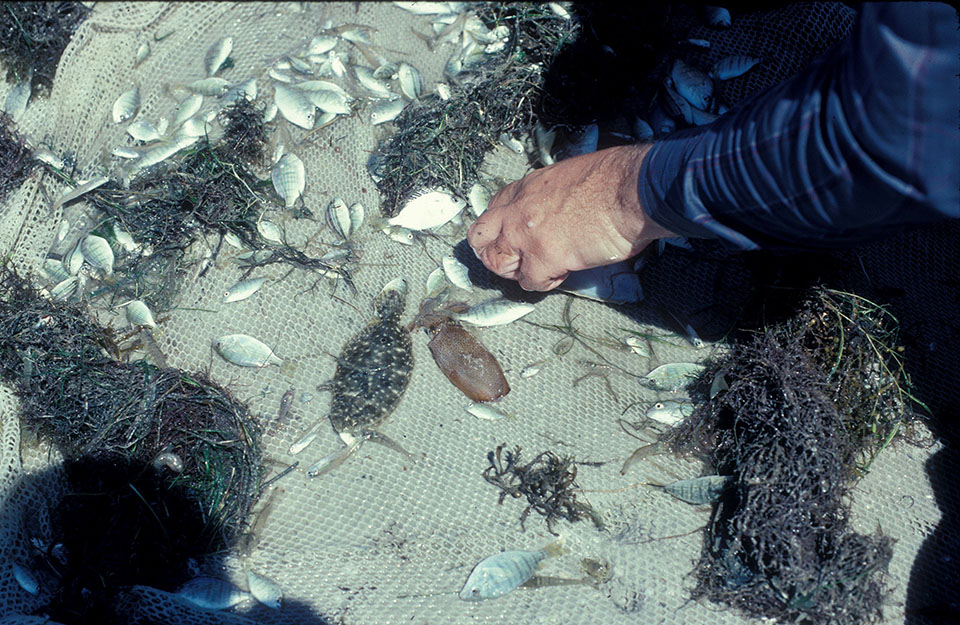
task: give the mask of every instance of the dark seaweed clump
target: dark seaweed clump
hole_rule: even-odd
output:
[[[337,257],[314,258],[286,243],[277,244],[263,238],[256,225],[271,202],[272,181],[259,179],[250,166],[263,161],[265,136],[261,109],[241,98],[221,113],[227,125],[223,136],[215,145],[205,137],[170,164],[162,163],[135,177],[125,190],[110,184],[90,193],[86,199],[107,216],[95,233],[115,242],[110,225],[115,224],[131,234],[142,250],[129,254],[121,254],[115,267],[116,279],[110,289],[115,298],[139,298],[160,311],[171,307],[188,264],[185,255],[189,247],[204,234],[219,234],[220,239],[211,256],[216,259],[223,244],[223,236],[231,233],[239,238],[248,252],[237,259],[247,271],[274,263],[282,263],[340,278],[352,289],[352,275],[345,266],[357,257],[354,250],[345,247]]]
[[[19,187],[29,176],[38,164],[31,157],[31,151],[26,145],[24,138],[17,132],[15,122],[5,113],[0,111],[0,202],[2,202],[11,191]]]
[[[505,443],[488,453],[489,466],[482,474],[486,481],[500,488],[499,505],[508,495],[515,498],[526,497],[528,504],[520,516],[521,529],[525,531],[524,522],[532,510],[545,517],[549,531],[555,535],[552,522],[561,519],[573,522],[589,517],[598,528],[602,528],[601,519],[588,503],[576,500],[576,490],[580,488],[576,483],[577,466],[572,457],[560,457],[550,451],[542,452],[526,465],[519,464],[521,447],[504,451]]]
[[[49,92],[63,51],[81,22],[88,16],[90,9],[79,2],[3,2],[0,11],[0,60],[7,68],[7,82],[19,83],[31,75],[31,90],[41,93]]]
[[[234,542],[257,496],[260,479],[260,429],[247,407],[201,373],[190,373],[174,368],[159,368],[144,361],[123,362],[112,331],[100,327],[75,305],[59,304],[41,296],[8,265],[0,269],[0,377],[13,387],[20,401],[24,425],[52,443],[69,459],[85,458],[156,466],[167,475],[166,487],[191,499],[203,514],[204,539],[212,552]]]
[[[445,101],[434,95],[425,96],[407,106],[395,121],[397,132],[379,146],[371,164],[382,200],[381,211],[388,216],[395,216],[403,202],[414,192],[426,187],[443,186],[464,197],[477,180],[481,165],[487,153],[498,145],[503,134],[519,137],[531,132],[536,122],[535,108],[540,100],[544,71],[562,47],[577,36],[579,25],[575,19],[563,19],[551,11],[546,4],[520,3],[484,3],[477,11],[477,16],[491,29],[501,25],[510,28],[510,38],[503,49],[464,69],[451,87],[451,97]]]
[[[870,465],[874,457],[902,431],[910,435],[916,402],[910,396],[897,345],[897,322],[884,308],[850,293],[817,288],[797,315],[761,334],[734,341],[729,352],[704,375],[706,380],[722,374],[730,388],[719,392],[665,438],[680,453],[697,452],[722,475],[733,475],[733,483],[715,509],[696,571],[697,585],[693,595],[735,606],[751,616],[811,624],[872,622],[880,619],[885,592],[883,581],[892,553],[892,540],[879,533],[861,536],[849,527],[849,487]]]

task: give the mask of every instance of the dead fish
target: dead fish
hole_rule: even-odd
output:
[[[487,402],[496,400],[509,393],[510,387],[496,358],[471,334],[457,323],[443,322],[435,332],[428,345],[435,362],[447,378],[470,399],[475,402]]]
[[[269,365],[283,366],[284,361],[275,355],[271,348],[255,338],[244,334],[234,334],[221,337],[214,341],[213,347],[224,359],[233,364],[246,367],[265,367]]]
[[[113,119],[115,123],[119,124],[134,116],[139,108],[141,102],[139,88],[135,87],[120,95],[113,105],[112,112]]]
[[[135,57],[134,68],[137,68],[149,55],[151,50],[148,42],[144,41],[138,47]]]
[[[137,140],[147,142],[158,141],[161,137],[160,133],[151,123],[141,120],[132,123],[126,128],[126,132],[132,137]]]
[[[81,243],[81,251],[85,260],[94,267],[103,271],[108,275],[112,274],[114,261],[115,260],[113,251],[108,242],[104,238],[91,234],[84,238]]]
[[[485,327],[508,324],[532,312],[535,308],[533,304],[521,302],[515,302],[502,298],[494,298],[473,306],[463,313],[454,313],[453,318],[464,323],[476,326]]]
[[[718,28],[725,28],[731,26],[731,16],[728,10],[722,7],[705,5],[704,7],[708,23],[712,26]]]
[[[672,67],[670,77],[677,92],[690,104],[701,110],[709,110],[712,101],[713,89],[713,82],[708,75],[698,69],[684,62],[680,59],[676,59]]]
[[[509,417],[508,414],[487,403],[472,403],[466,407],[466,411],[470,414],[480,419],[494,421]]]
[[[28,78],[16,86],[9,92],[5,102],[5,111],[9,117],[16,121],[22,116],[26,109],[31,96],[31,80]]]
[[[331,200],[327,210],[327,220],[331,227],[339,236],[345,240],[349,238],[351,230],[350,219],[350,209],[342,198],[336,197]]]
[[[698,505],[703,505],[717,501],[732,481],[732,476],[709,475],[692,479],[682,480],[665,485],[657,485],[666,492],[687,503]]]
[[[671,427],[675,426],[688,416],[693,413],[695,407],[693,403],[689,401],[677,400],[665,400],[654,403],[646,412],[646,417],[650,419]]]
[[[419,98],[422,91],[422,79],[418,70],[414,67],[402,61],[398,68],[397,74],[402,94],[409,99],[412,100]]]
[[[490,193],[485,186],[480,183],[475,183],[468,192],[468,202],[471,212],[475,217],[479,217],[487,208],[491,197]]]
[[[703,365],[695,363],[668,363],[660,366],[651,371],[641,379],[641,385],[656,391],[666,391],[671,392],[679,390],[692,382],[706,369]]]
[[[399,213],[385,222],[389,225],[415,230],[427,230],[436,228],[448,222],[458,215],[466,205],[464,201],[456,197],[447,190],[440,188],[436,188],[423,191],[412,196],[408,199]]]
[[[374,76],[374,70],[368,67],[362,66],[354,66],[354,73],[361,86],[362,86],[377,97],[384,98],[390,97],[391,93],[387,85]]]
[[[350,228],[348,234],[349,237],[356,233],[362,225],[365,217],[365,211],[363,205],[357,202],[349,206]]]
[[[526,550],[504,551],[484,559],[475,566],[459,593],[459,597],[465,601],[476,601],[494,598],[507,594],[521,585],[532,577],[540,562],[549,557],[559,555],[565,552],[562,539],[547,545],[542,549],[532,551]]]
[[[39,581],[33,571],[11,560],[11,566],[14,577],[20,587],[25,591],[33,595],[38,595],[40,587]]]
[[[282,244],[283,242],[282,232],[278,226],[272,222],[264,220],[257,221],[257,231],[263,239],[271,243],[278,244]]]
[[[218,97],[223,95],[229,90],[229,82],[223,78],[217,77],[209,77],[207,78],[198,80],[185,85],[185,88],[194,94],[205,96],[211,96]]]
[[[176,594],[191,603],[205,609],[214,610],[220,610],[229,608],[245,600],[249,595],[226,580],[207,576],[198,576],[184,583]]]
[[[304,93],[292,87],[278,83],[274,85],[275,101],[279,111],[283,117],[293,124],[305,129],[312,129],[315,121],[315,106]]]
[[[352,113],[350,104],[351,98],[331,90],[318,89],[310,91],[303,90],[306,98],[316,107],[325,114],[340,115],[348,115]],[[318,125],[322,126],[324,122],[322,122]]]
[[[255,599],[262,604],[274,609],[281,609],[282,605],[282,592],[278,584],[270,578],[248,569],[246,573],[248,585],[250,592]]]
[[[392,121],[398,117],[402,111],[405,105],[403,99],[396,97],[393,99],[378,100],[371,106],[370,119],[372,125],[377,125]]]
[[[295,154],[287,153],[278,160],[272,171],[272,179],[274,188],[283,200],[287,208],[292,207],[300,197],[305,187],[305,169],[302,161]]]
[[[296,389],[291,388],[285,392],[281,399],[277,420],[278,423],[283,422],[286,418],[290,410]]]
[[[240,301],[250,297],[260,289],[267,280],[264,276],[259,278],[253,278],[241,281],[228,288],[224,293],[223,302],[226,303]]]
[[[174,118],[172,123],[173,127],[178,127],[186,121],[194,116],[201,108],[203,101],[203,96],[199,94],[193,93],[186,98],[175,108]]]
[[[712,77],[717,80],[727,80],[744,74],[761,61],[761,58],[738,55],[723,58],[716,63],[711,73]]]
[[[74,188],[66,193],[54,202],[53,209],[55,210],[61,206],[103,185],[109,181],[109,177],[103,176],[96,176],[90,180]]]
[[[442,258],[442,266],[446,279],[455,286],[469,292],[473,291],[473,286],[469,278],[469,269],[454,256],[449,255]]]
[[[338,40],[336,36],[322,35],[322,34],[314,37],[307,46],[307,55],[320,55],[325,54],[332,50],[336,47]]]
[[[213,44],[207,51],[205,57],[205,68],[208,76],[213,76],[217,73],[229,56],[232,50],[233,42],[233,38],[228,36]]]
[[[151,311],[143,301],[139,300],[132,300],[121,306],[126,307],[126,317],[131,326],[138,327],[155,328],[156,324]]]

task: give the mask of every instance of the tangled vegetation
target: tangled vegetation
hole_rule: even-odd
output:
[[[544,4],[520,3],[484,3],[476,13],[489,29],[503,25],[509,28],[510,36],[504,48],[495,54],[486,55],[477,65],[465,67],[452,86],[449,99],[443,100],[436,94],[424,97],[406,107],[395,122],[397,132],[379,146],[372,165],[381,198],[381,212],[393,217],[412,193],[426,187],[443,186],[466,198],[471,186],[478,181],[479,170],[487,153],[499,144],[503,136],[519,137],[530,133],[536,122],[535,109],[540,99],[543,71],[564,45],[576,37],[579,27],[576,21],[559,17]]]
[[[892,554],[891,540],[881,534],[861,535],[849,528],[849,486],[868,469],[875,456],[900,432],[909,431],[921,404],[911,396],[898,347],[896,319],[882,307],[853,294],[819,288],[794,317],[747,340],[739,340],[703,377],[704,384],[721,375],[728,384],[665,438],[678,453],[699,453],[719,474],[734,476],[730,487],[721,499],[708,526],[704,549],[696,570],[697,586],[693,595],[732,605],[753,616],[816,624],[878,621],[885,592],[882,581]]]
[[[81,22],[88,16],[90,9],[80,2],[3,2],[0,12],[0,60],[7,68],[7,81],[17,83],[30,79],[33,92],[48,92],[51,87],[61,55]]]

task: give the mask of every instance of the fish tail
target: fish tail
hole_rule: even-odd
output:
[[[565,544],[565,537],[561,535],[561,537],[543,547],[543,550],[547,557],[553,557],[563,555],[570,552],[569,551]]]

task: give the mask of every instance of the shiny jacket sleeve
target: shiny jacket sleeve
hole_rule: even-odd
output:
[[[681,236],[723,239],[742,249],[824,247],[850,244],[876,238],[913,226],[960,217],[960,35],[956,10],[941,3],[883,3],[862,5],[850,35],[796,75],[742,103],[710,125],[677,132],[654,144],[641,167],[638,190],[645,210],[657,222]]]

